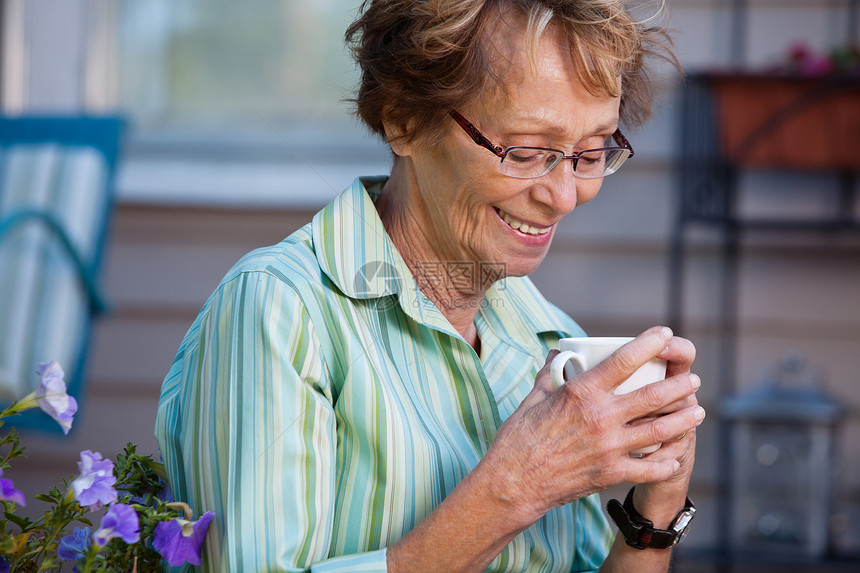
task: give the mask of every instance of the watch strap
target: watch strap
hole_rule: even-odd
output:
[[[658,529],[653,527],[653,522],[642,516],[635,508],[633,504],[633,496],[635,487],[630,489],[623,503],[612,498],[607,504],[607,511],[618,527],[628,545],[637,549],[644,549],[648,548],[663,549],[674,546],[683,534],[684,530],[678,531]],[[687,497],[684,509],[678,515],[686,511],[695,510],[692,502]],[[677,516],[673,522],[677,521]]]

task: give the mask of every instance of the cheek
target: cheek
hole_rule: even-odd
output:
[[[497,217],[493,205],[499,203],[504,197],[497,192],[500,185],[493,185],[490,181],[460,181],[464,185],[459,188],[457,196],[453,200],[439,205],[440,215],[447,218],[450,222],[453,234],[464,247],[471,249],[478,249],[485,241],[488,233],[496,223],[493,219]]]
[[[579,180],[577,188],[577,198],[576,205],[582,205],[587,203],[596,197],[600,190],[602,185],[602,179],[597,179],[595,180]]]
[[[440,205],[443,215],[451,221],[455,235],[463,242],[468,245],[474,246],[477,240],[492,223],[490,217],[494,216],[491,209],[478,191],[469,192],[466,187],[463,194],[452,202],[445,205]]]
[[[468,218],[483,221],[490,215],[492,210],[491,205],[499,204],[520,192],[515,186],[510,184],[509,178],[494,173],[484,165],[476,165],[475,168],[458,169],[450,179],[452,195],[448,203],[440,206],[451,218]]]

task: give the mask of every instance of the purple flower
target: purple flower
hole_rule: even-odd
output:
[[[74,561],[84,558],[91,544],[89,537],[90,533],[90,529],[76,527],[73,534],[62,537],[58,545],[57,554],[59,558],[65,561]]]
[[[112,503],[101,521],[100,528],[92,535],[95,542],[99,547],[103,546],[111,539],[115,537],[119,537],[129,544],[138,542],[140,538],[140,524],[138,514],[132,507],[119,503]]]
[[[0,573],[10,573],[11,569],[11,565],[10,564],[4,557],[0,557]]]
[[[193,565],[201,565],[201,553],[203,541],[208,529],[209,524],[213,516],[212,511],[207,511],[199,520],[194,521],[178,518],[170,521],[158,523],[153,533],[153,546],[171,566],[176,567],[188,562]]]
[[[75,499],[83,506],[88,506],[92,510],[96,510],[107,504],[117,501],[117,493],[113,486],[117,480],[113,473],[114,463],[109,459],[103,459],[101,454],[97,452],[93,453],[89,450],[81,451],[81,460],[78,464],[80,476],[72,482],[71,487],[75,495]]]
[[[12,502],[22,506],[26,506],[25,498],[22,492],[14,488],[12,480],[6,479],[0,479],[0,500]],[[0,476],[4,475],[2,469],[0,469]]]
[[[55,360],[47,363],[40,363],[36,372],[41,378],[39,386],[35,392],[35,399],[39,407],[59,423],[65,434],[68,434],[73,422],[73,417],[78,407],[75,399],[67,394],[63,370]]]

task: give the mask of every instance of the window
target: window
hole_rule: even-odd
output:
[[[356,0],[315,0],[308,2],[288,0],[149,0],[145,2],[123,0],[118,11],[118,94],[120,106],[128,111],[142,127],[174,124],[197,125],[236,125],[258,122],[261,117],[274,122],[305,121],[335,123],[348,119],[348,105],[342,101],[349,96],[358,76],[343,41],[344,30],[354,16],[360,2]]]
[[[348,101],[359,75],[343,42],[344,31],[356,15],[361,0],[145,0],[119,0],[112,5],[116,51],[116,104],[133,122],[126,163],[119,179],[119,197],[136,201],[259,204],[323,204],[359,175],[387,173],[390,167],[390,151],[351,116]]]

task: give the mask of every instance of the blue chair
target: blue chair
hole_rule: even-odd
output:
[[[97,279],[112,209],[114,177],[124,121],[116,117],[22,117],[0,119],[0,402],[5,406],[30,392],[39,383],[35,371],[38,362],[57,360],[65,370],[68,392],[82,405],[81,395],[93,316],[106,311],[105,301],[98,288]],[[59,425],[40,412],[27,412],[9,421],[18,428],[36,428],[60,433]]]

